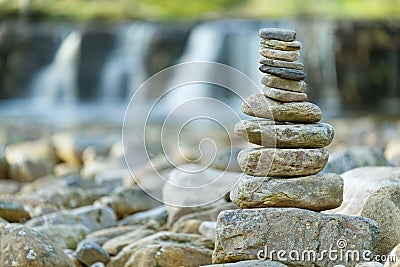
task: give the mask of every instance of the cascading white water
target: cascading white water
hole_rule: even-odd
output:
[[[52,63],[40,70],[32,82],[30,90],[36,106],[45,107],[56,104],[70,104],[75,103],[77,99],[78,89],[77,80],[79,67],[80,47],[82,37],[79,31],[75,30],[68,34],[62,42],[55,55]]]
[[[156,31],[156,27],[154,24],[145,22],[136,22],[124,26],[119,30],[118,34],[116,47],[105,64],[101,72],[100,89],[100,99],[103,101],[117,101],[123,99],[126,95],[131,96],[140,85],[147,79],[148,75],[145,65],[145,59],[148,54],[150,47],[150,43]],[[125,87],[128,89],[125,91]]]
[[[224,63],[239,70],[248,76],[257,85],[261,79],[261,75],[257,67],[257,63],[260,57],[258,53],[259,41],[258,32],[259,28],[267,26],[272,23],[267,23],[259,21],[233,20],[223,20],[203,23],[195,27],[190,34],[186,47],[182,56],[179,60],[179,62],[207,61]],[[216,95],[215,87],[202,83],[204,84],[194,84],[189,87],[177,90],[165,97],[165,105],[166,109],[171,109],[180,103],[197,97],[206,96],[213,97]],[[217,74],[208,72],[204,69],[202,75],[204,81]],[[169,84],[175,84],[174,79],[179,80],[180,75],[189,75],[184,73],[176,73],[176,78],[175,76]],[[231,95],[226,97],[228,101],[242,101],[238,99],[235,99]],[[247,88],[242,88],[244,93]]]

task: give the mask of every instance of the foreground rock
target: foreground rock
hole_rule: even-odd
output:
[[[326,213],[353,215],[360,215],[364,203],[370,194],[377,190],[381,187],[390,185],[395,186],[400,186],[400,167],[371,167],[363,167],[354,169],[341,174],[344,182],[344,188],[343,203],[339,208],[328,211]]]
[[[302,208],[316,211],[320,211],[335,208],[341,205],[343,193],[343,180],[339,175],[333,174],[316,174],[314,175],[288,179],[276,179],[269,177],[256,177],[244,175],[235,188],[231,191],[230,196],[232,201],[241,208],[285,207],[291,207]]]
[[[249,142],[266,147],[291,148],[320,148],[329,145],[333,139],[334,133],[332,126],[324,123],[306,124],[291,124],[277,123],[270,120],[261,120],[245,120],[241,121],[235,125],[235,133],[239,136],[248,138]]]
[[[74,225],[61,224],[57,225],[46,225],[40,226],[33,228],[33,229],[58,245],[61,249],[75,249],[80,241],[85,238],[89,231],[86,226],[78,223]]]
[[[46,266],[69,267],[74,267],[73,263],[65,253],[54,243],[37,232],[16,224],[10,224],[6,225],[0,225],[0,258],[1,266],[20,266],[39,267]]]
[[[329,153],[324,149],[285,149],[263,148],[258,148],[260,149],[242,150],[238,156],[238,162],[243,172],[249,175],[254,176],[286,177],[311,175],[317,173],[323,169],[328,159]]]
[[[291,250],[301,251],[310,250],[315,252],[337,248],[340,240],[346,240],[346,248],[359,251],[370,250],[374,253],[378,244],[378,223],[368,218],[337,215],[326,215],[301,209],[291,208],[283,209],[275,208],[231,210],[219,213],[217,224],[217,238],[215,250],[213,256],[213,263],[223,263],[256,259],[267,252],[267,259],[277,260],[277,255],[269,252],[282,250],[286,251],[288,263],[300,266],[310,266],[310,261],[316,266],[330,266],[334,264],[354,264],[354,261],[346,262],[339,259],[335,261],[326,257],[320,261],[310,259],[306,260],[300,257],[292,259],[287,255]]]
[[[386,186],[378,190],[370,195],[365,202],[362,210],[361,215],[372,219],[378,222],[380,227],[379,240],[379,254],[384,255],[388,254],[396,245],[400,243],[400,186]]]
[[[30,220],[25,225],[29,227],[39,226],[47,224],[73,224],[80,223],[88,228],[90,232],[101,229],[109,227],[116,225],[116,218],[113,210],[107,207],[102,207],[87,206],[71,210],[64,210],[52,213],[39,217],[34,218]]]
[[[263,118],[272,119],[279,122],[306,123],[313,123],[317,122],[321,120],[322,114],[320,108],[316,105],[312,103],[308,102],[281,102],[273,100],[268,98],[263,94],[256,94],[248,97],[242,104],[242,112],[250,116],[253,116]]]
[[[214,244],[209,240],[199,235],[189,234],[180,234],[169,232],[160,232],[139,240],[130,244],[122,249],[118,255],[112,258],[106,267],[135,266],[157,266],[161,267],[176,266],[195,267],[203,265],[211,264],[211,257]]]

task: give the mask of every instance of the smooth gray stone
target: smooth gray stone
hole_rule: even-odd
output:
[[[259,35],[261,38],[270,39],[274,39],[288,42],[293,41],[295,40],[296,36],[296,32],[291,30],[276,28],[264,28],[259,30]]]
[[[280,68],[263,65],[262,64],[259,68],[260,71],[264,73],[268,73],[277,76],[281,78],[293,80],[300,81],[305,79],[307,75],[306,73],[300,70],[296,70],[288,68]]]
[[[279,123],[269,120],[259,119],[261,120],[242,120],[235,125],[235,133],[239,136],[247,138],[249,142],[266,147],[289,148],[321,148],[330,144],[334,136],[334,131],[332,126],[325,123],[303,124],[293,124]]]
[[[292,69],[303,70],[305,65],[299,62],[291,62],[279,60],[270,59],[266,58],[261,58],[260,61],[261,64],[269,66],[285,68],[290,68]]]

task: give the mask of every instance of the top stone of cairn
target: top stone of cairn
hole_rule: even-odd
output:
[[[268,39],[272,39],[284,41],[289,42],[294,41],[296,37],[296,33],[295,31],[277,28],[264,28],[259,31],[259,35],[261,38]]]

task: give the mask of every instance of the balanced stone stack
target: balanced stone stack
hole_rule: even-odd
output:
[[[242,209],[223,211],[218,215],[216,245],[213,257],[213,263],[223,263],[260,258],[260,250],[265,259],[278,260],[278,255],[267,255],[266,247],[270,251],[295,251],[311,250],[317,254],[326,249],[335,248],[336,242],[342,240],[351,245],[352,249],[361,251],[372,250],[376,241],[378,228],[376,222],[365,218],[323,214],[318,212],[339,207],[343,198],[343,180],[339,175],[330,173],[319,173],[327,163],[328,153],[324,147],[330,144],[333,138],[333,128],[328,124],[319,122],[322,116],[320,107],[307,101],[306,86],[304,80],[307,74],[303,72],[303,64],[296,62],[300,56],[301,42],[295,40],[296,32],[289,30],[270,28],[260,30],[261,44],[260,54],[262,55],[260,71],[264,73],[261,83],[265,86],[263,93],[249,96],[242,104],[242,112],[256,119],[242,121],[236,125],[235,131],[239,136],[247,137],[254,148],[242,150],[238,156],[238,163],[244,174],[240,181],[231,192],[231,200]],[[335,260],[324,257],[321,259],[285,258],[293,266],[329,266],[346,261],[342,259]]]
[[[319,123],[322,114],[320,109],[317,105],[304,101],[307,99],[305,78],[307,74],[303,70],[303,64],[296,62],[300,55],[301,42],[295,40],[296,33],[292,31],[276,29],[263,29],[260,31],[261,43],[260,54],[264,57],[261,61],[260,71],[265,74],[261,81],[264,86],[264,94],[253,95],[243,102],[242,111],[246,114],[258,119],[242,121],[236,125],[235,132],[240,136],[248,138],[249,142],[262,147],[240,151],[238,158],[238,163],[245,174],[239,185],[231,192],[231,198],[240,208],[273,207],[295,207],[318,211],[335,208],[341,205],[343,196],[343,179],[337,174],[318,174],[326,164],[329,156],[327,151],[323,147],[329,145],[333,138],[334,132],[331,125],[324,123]]]

